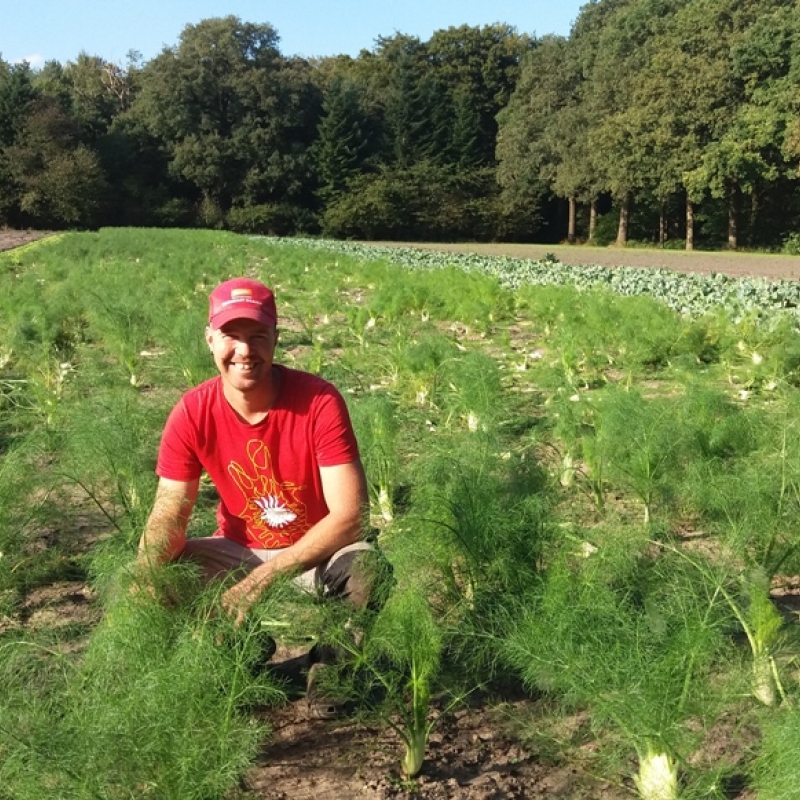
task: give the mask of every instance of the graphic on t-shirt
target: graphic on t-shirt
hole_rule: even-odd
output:
[[[261,542],[263,547],[270,549],[289,546],[303,535],[307,529],[305,504],[300,500],[300,494],[305,487],[286,482],[278,482],[274,475],[269,451],[261,440],[251,440],[245,445],[249,463],[244,466],[232,460],[228,466],[228,471],[243,497],[244,505],[240,510],[230,509],[246,522],[248,531],[253,537]]]
[[[262,509],[261,519],[267,523],[270,527],[282,528],[295,520],[298,516],[284,505],[281,502],[280,498],[273,495],[267,497],[263,497],[255,500],[255,503]]]

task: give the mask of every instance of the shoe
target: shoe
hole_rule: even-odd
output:
[[[275,652],[278,648],[278,643],[270,636],[266,634],[260,634],[256,643],[256,650],[253,662],[256,673],[267,667],[271,658],[275,655]]]
[[[309,668],[309,659],[308,652],[298,656],[278,661],[271,661],[263,666],[262,673],[268,676],[272,680],[277,682],[290,700],[299,700],[306,696],[307,676]]]
[[[350,708],[350,704],[344,699],[326,696],[324,692],[324,683],[322,679],[325,670],[329,665],[322,663],[315,663],[309,668],[306,685],[306,701],[309,715],[311,719],[328,720],[340,718],[346,715]]]

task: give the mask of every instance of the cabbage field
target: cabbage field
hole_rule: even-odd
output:
[[[798,797],[800,736],[800,390],[799,284],[642,270],[565,267],[558,263],[386,249],[322,240],[258,239],[216,231],[110,230],[58,235],[0,255],[0,798],[280,798],[370,797],[715,798],[787,800]],[[214,588],[202,590],[187,569],[164,568],[161,600],[128,590],[130,564],[154,496],[156,452],[163,422],[181,392],[215,373],[203,337],[209,290],[236,274],[258,277],[276,290],[280,335],[278,361],[328,377],[344,393],[356,428],[370,489],[370,528],[393,566],[395,580],[381,610],[360,621],[367,634],[355,644],[350,617],[277,584],[240,629],[216,613]],[[348,697],[351,717],[323,729],[349,732],[346,746],[302,786],[262,778],[280,757],[269,745],[300,734],[279,724],[298,701],[274,675],[259,670],[258,636],[266,629],[285,650],[317,643],[348,649],[349,663],[328,687]],[[469,780],[444,747],[477,709],[491,719],[492,737],[503,743]],[[213,529],[214,487],[203,484],[189,533],[207,536]]]

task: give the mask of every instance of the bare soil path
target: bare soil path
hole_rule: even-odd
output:
[[[550,254],[565,265],[596,265],[608,267],[664,268],[680,272],[711,273],[726,274],[735,277],[762,277],[774,280],[780,279],[793,280],[800,279],[800,256],[795,256],[733,252],[717,252],[605,247],[591,247],[579,245],[495,244],[469,243],[449,244],[429,243],[363,242],[386,247],[404,247],[445,252],[469,253],[538,260]]]
[[[0,228],[0,252],[15,248],[46,237],[53,234],[49,232],[39,231],[27,231],[7,229]]]

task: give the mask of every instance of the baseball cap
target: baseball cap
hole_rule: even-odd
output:
[[[245,278],[235,278],[224,282],[215,288],[209,296],[209,323],[216,329],[235,319],[252,319],[266,326],[275,326],[277,322],[277,314],[274,295],[270,288],[258,281]]]

